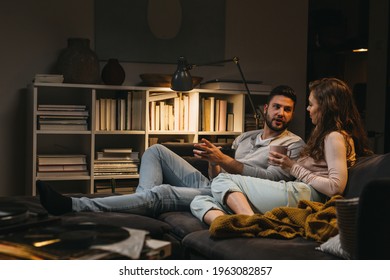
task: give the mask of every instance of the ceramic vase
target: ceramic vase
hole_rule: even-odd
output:
[[[58,72],[64,76],[64,83],[96,84],[100,82],[100,74],[99,61],[97,56],[94,51],[90,50],[90,43],[89,39],[83,38],[68,38],[68,46],[60,54],[58,58],[57,64]]]
[[[111,85],[122,85],[125,79],[125,72],[123,68],[120,64],[118,60],[119,59],[112,58],[108,60],[107,64],[103,67],[102,72],[102,76],[101,76],[104,83],[104,84]]]

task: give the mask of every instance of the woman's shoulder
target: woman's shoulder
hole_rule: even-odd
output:
[[[336,141],[345,141],[345,139],[349,137],[346,132],[340,131],[332,131],[325,137],[325,141],[333,142]]]

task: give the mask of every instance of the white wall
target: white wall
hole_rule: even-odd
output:
[[[0,144],[2,159],[0,163],[0,196],[23,195],[25,188],[24,168],[25,156],[25,105],[24,98],[26,86],[36,73],[49,73],[55,64],[58,54],[66,46],[68,37],[85,37],[91,39],[91,47],[93,47],[94,26],[94,11],[93,0],[59,0],[55,1],[45,0],[30,1],[26,0],[15,0],[3,3],[0,12],[1,55],[0,80],[0,125],[1,129]],[[226,58],[240,56],[240,62],[247,79],[261,80],[270,85],[288,84],[296,90],[299,101],[292,130],[298,134],[304,136],[305,119],[306,77],[307,14],[308,0],[299,1],[281,0],[227,0],[226,35]],[[139,73],[173,73],[175,65],[162,65],[127,63],[124,66],[126,73],[126,84],[135,84],[140,81]],[[216,78],[238,78],[238,71],[232,63],[222,67],[204,67],[196,69],[193,74],[203,76],[205,80]]]

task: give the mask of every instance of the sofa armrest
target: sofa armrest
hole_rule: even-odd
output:
[[[357,227],[357,259],[390,259],[390,245],[388,233],[389,223],[389,217],[390,213],[388,205],[390,196],[390,177],[386,178],[376,179],[370,182],[365,186],[359,199]]]

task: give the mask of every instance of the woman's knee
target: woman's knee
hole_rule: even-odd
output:
[[[231,179],[231,175],[229,174],[224,173],[220,173],[217,177],[213,179],[211,186],[211,191],[213,196],[219,203],[223,203],[225,196],[229,193],[233,191],[237,191],[237,190],[234,183]]]

